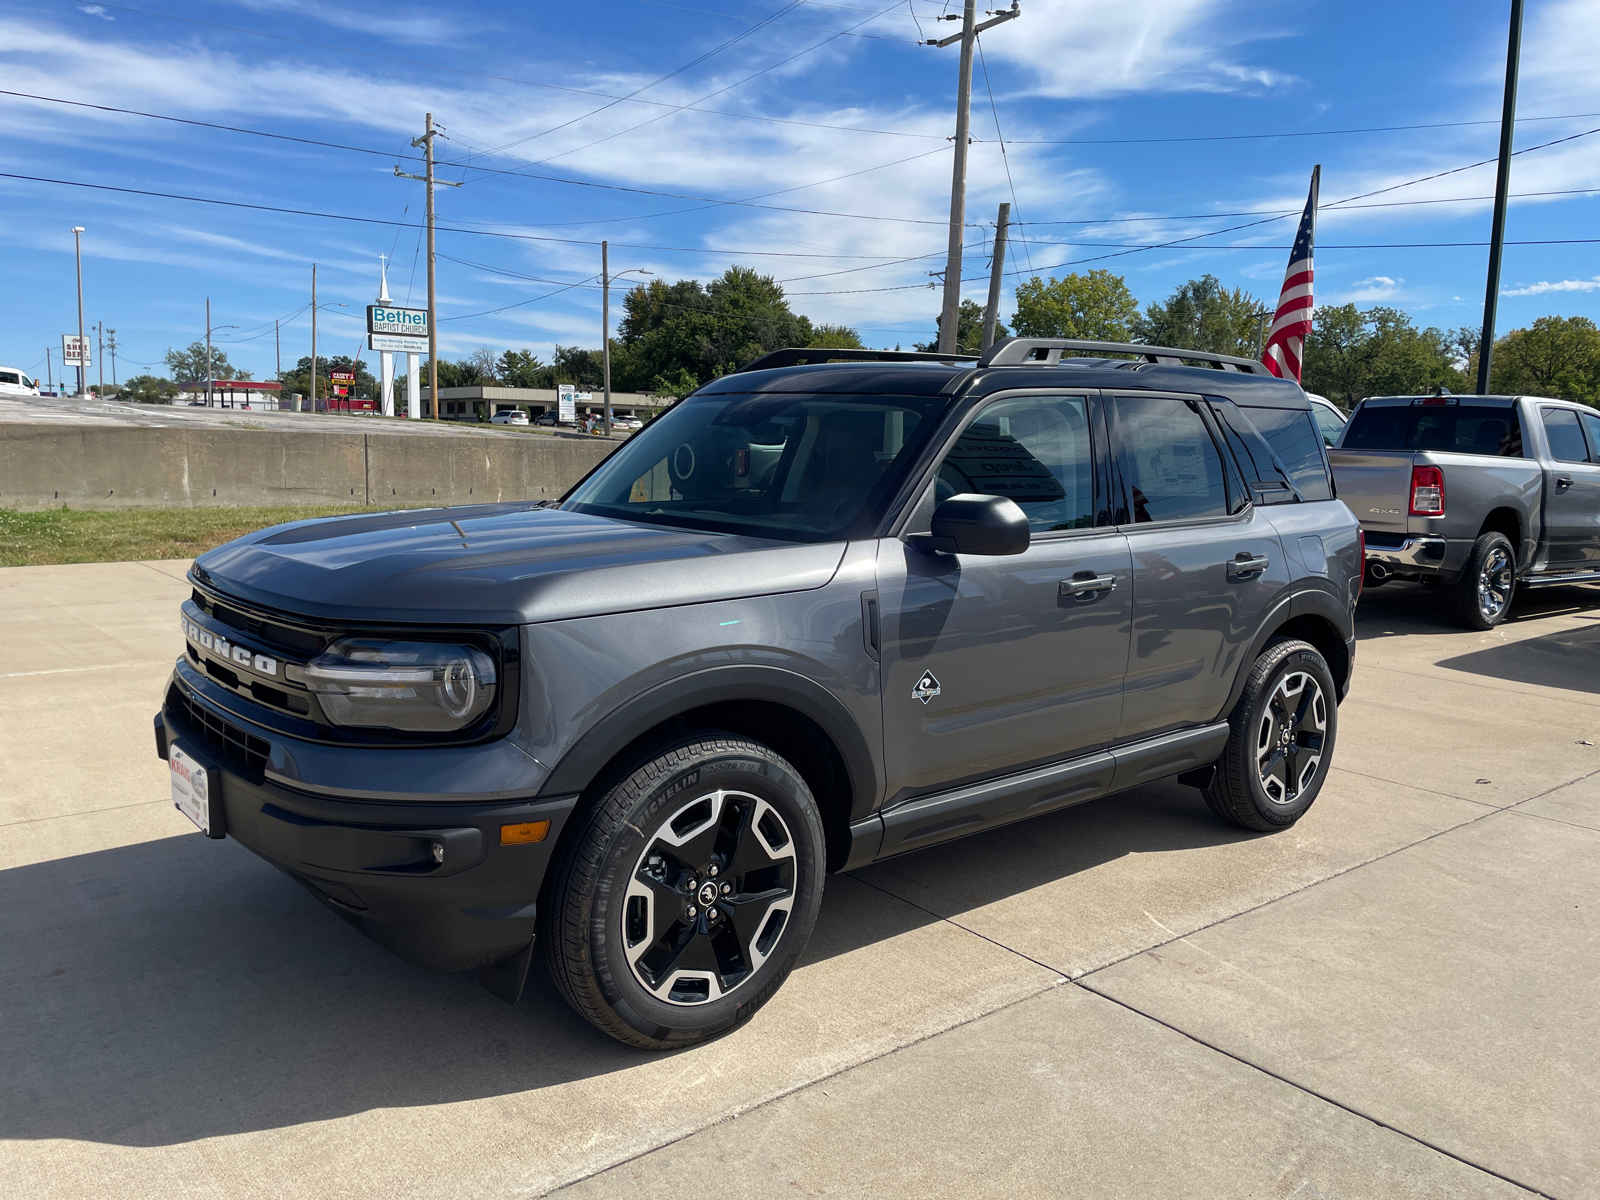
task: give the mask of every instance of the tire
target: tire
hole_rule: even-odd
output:
[[[1476,538],[1459,581],[1450,589],[1449,602],[1451,616],[1455,623],[1470,630],[1489,631],[1503,621],[1508,612],[1515,592],[1516,576],[1515,552],[1509,539],[1501,533],[1487,532]]]
[[[647,1049],[679,1049],[725,1033],[748,1021],[785,981],[809,938],[820,903],[826,854],[823,827],[814,799],[796,769],[765,745],[717,731],[694,730],[655,745],[605,787],[565,847],[541,916],[541,934],[549,975],[570,1005],[599,1029],[626,1044]]]
[[[1224,820],[1248,830],[1271,832],[1291,827],[1311,806],[1321,790],[1337,737],[1337,692],[1329,667],[1319,652],[1306,641],[1285,638],[1270,642],[1251,668],[1242,695],[1229,717],[1230,733],[1225,750],[1216,763],[1212,782],[1202,791],[1209,808]]]

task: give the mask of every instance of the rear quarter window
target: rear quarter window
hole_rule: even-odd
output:
[[[1478,405],[1441,404],[1369,407],[1364,405],[1354,413],[1341,441],[1343,450],[1427,450],[1523,458],[1523,444],[1517,410],[1513,407],[1493,407]]]
[[[1292,483],[1305,501],[1331,500],[1333,496],[1325,455],[1322,436],[1309,409],[1270,408],[1241,406],[1264,437],[1289,474]]]

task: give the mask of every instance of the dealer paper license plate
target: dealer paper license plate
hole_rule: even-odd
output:
[[[222,837],[221,829],[213,830],[214,792],[217,783],[208,767],[193,758],[175,742],[169,746],[168,758],[171,778],[172,797],[175,807],[188,818],[204,833],[211,837]]]

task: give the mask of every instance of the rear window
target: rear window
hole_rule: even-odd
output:
[[[1354,450],[1430,450],[1518,458],[1523,457],[1522,438],[1516,408],[1464,404],[1361,407],[1354,413],[1342,439],[1342,448]]]
[[[1296,490],[1304,501],[1325,501],[1333,498],[1324,451],[1323,439],[1310,411],[1303,409],[1243,406],[1248,417],[1265,438],[1288,474]]]

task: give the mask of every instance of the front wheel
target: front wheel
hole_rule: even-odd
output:
[[[1450,595],[1452,615],[1457,624],[1472,630],[1487,631],[1496,627],[1508,613],[1514,593],[1516,580],[1515,552],[1509,539],[1501,533],[1490,532],[1480,535],[1475,541],[1460,579],[1454,586]]]
[[[731,1030],[749,1019],[782,985],[807,941],[820,903],[825,862],[825,838],[813,796],[795,768],[768,747],[728,734],[697,730],[658,747],[598,799],[565,849],[547,905],[542,941],[551,978],[568,1002],[599,1029],[626,1043],[651,1050],[684,1047]]]
[[[1306,641],[1285,638],[1268,644],[1251,669],[1242,694],[1229,718],[1230,736],[1204,794],[1208,806],[1222,819],[1246,829],[1268,832],[1290,827],[1309,809],[1319,793],[1331,761],[1337,733],[1336,689],[1329,667],[1319,652]]]

